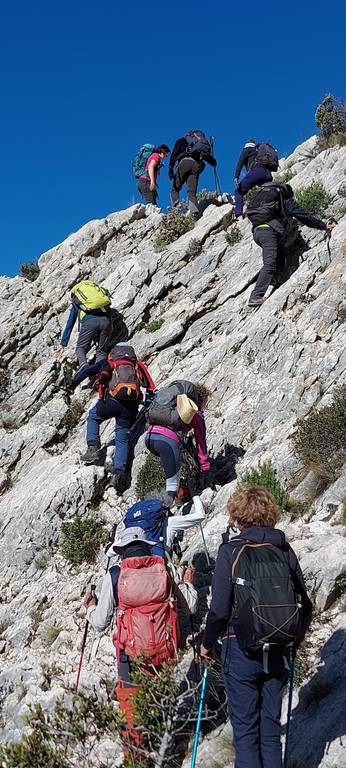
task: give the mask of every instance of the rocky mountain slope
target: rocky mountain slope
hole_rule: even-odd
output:
[[[314,594],[317,616],[306,647],[307,667],[294,701],[291,765],[297,768],[341,768],[346,765],[345,722],[346,605],[338,585],[346,569],[346,514],[346,467],[336,481],[325,485],[295,457],[291,440],[297,418],[306,416],[313,406],[328,404],[333,393],[345,380],[345,346],[346,284],[345,272],[346,216],[342,217],[332,236],[330,255],[321,231],[301,229],[307,245],[297,270],[256,312],[247,308],[247,300],[261,264],[261,250],[253,243],[249,222],[240,222],[242,240],[231,248],[225,238],[231,205],[209,206],[195,228],[158,254],[153,250],[153,239],[163,217],[158,209],[139,205],[88,224],[39,258],[40,276],[32,284],[22,278],[0,278],[2,321],[0,332],[1,376],[0,483],[0,670],[1,731],[3,740],[18,739],[23,729],[23,717],[29,704],[40,700],[49,709],[61,692],[61,681],[73,683],[84,622],[80,596],[93,575],[100,580],[106,564],[102,550],[93,570],[86,564],[76,568],[69,565],[58,550],[60,522],[94,509],[112,526],[134,498],[133,486],[120,501],[108,486],[104,468],[83,466],[79,457],[84,448],[86,414],[95,397],[87,390],[77,390],[69,406],[59,385],[62,378],[51,356],[67,317],[70,287],[79,279],[90,276],[110,290],[114,306],[123,314],[132,342],[158,384],[179,377],[206,381],[214,390],[207,416],[209,443],[213,456],[223,457],[223,484],[203,492],[209,515],[204,531],[211,554],[215,556],[226,524],[225,504],[239,474],[270,459],[294,500],[301,503],[301,515],[285,514],[281,524],[299,556],[309,585]],[[344,203],[346,147],[316,152],[316,139],[312,137],[281,163],[280,171],[290,171],[294,190],[320,179],[333,198],[331,213]],[[103,636],[99,644],[91,635],[81,685],[100,691],[100,678],[113,678],[115,670],[111,637]],[[218,754],[219,733],[207,738],[200,751],[201,767]],[[186,540],[187,556],[202,550],[199,531]],[[136,448],[134,476],[144,461],[143,437]],[[109,423],[103,433],[104,445],[112,441],[113,425]],[[161,327],[150,333],[151,321],[162,320]],[[44,664],[52,670],[48,686]],[[201,248],[191,249],[191,241],[197,241]]]

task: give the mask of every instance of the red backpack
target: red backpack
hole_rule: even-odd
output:
[[[108,356],[108,363],[112,371],[112,375],[108,387],[108,394],[117,399],[135,401],[140,400],[142,396],[141,389],[143,385],[141,374],[133,347],[129,345],[116,345],[111,351]]]
[[[139,658],[156,666],[168,661],[177,660],[178,644],[178,613],[176,601],[173,594],[172,580],[167,570],[164,558],[157,556],[148,556],[123,559],[120,565],[120,573],[118,583],[118,598],[117,623],[113,641],[117,649],[117,658],[121,649],[131,658]]]

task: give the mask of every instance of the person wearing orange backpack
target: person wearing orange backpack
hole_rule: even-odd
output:
[[[72,390],[87,377],[97,376],[99,399],[89,412],[87,420],[87,449],[81,460],[86,464],[100,464],[102,459],[101,453],[100,430],[101,424],[111,418],[115,418],[115,452],[113,458],[113,473],[111,484],[119,494],[125,490],[128,478],[126,469],[128,463],[130,438],[129,431],[135,422],[139,405],[143,399],[142,388],[151,391],[155,389],[154,383],[144,364],[138,360],[133,347],[126,342],[119,342],[111,351],[108,357],[91,366],[84,367],[72,380]]]
[[[130,752],[144,743],[143,733],[135,726],[135,709],[132,697],[140,690],[132,681],[134,659],[141,658],[141,668],[152,674],[165,662],[176,662],[179,643],[179,611],[187,615],[195,614],[198,604],[197,593],[193,583],[194,573],[192,568],[187,568],[180,580],[171,562],[156,554],[157,541],[148,539],[145,531],[139,527],[130,527],[114,540],[109,556],[120,554],[120,563],[110,568],[103,580],[98,602],[91,594],[85,598],[84,604],[87,608],[87,619],[97,632],[103,632],[111,623],[116,609],[117,619],[113,641],[116,648],[118,672],[116,695],[126,723],[121,734],[125,746]]]

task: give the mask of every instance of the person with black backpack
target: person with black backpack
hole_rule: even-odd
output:
[[[197,130],[193,130],[188,132],[176,141],[172,151],[169,166],[169,177],[173,182],[171,193],[171,201],[173,207],[179,203],[181,189],[185,183],[187,187],[189,212],[192,217],[197,219],[199,216],[199,209],[197,197],[197,190],[199,178],[205,167],[205,162],[215,168],[217,164],[216,160],[213,156],[213,152],[211,143],[202,131]]]
[[[262,248],[263,266],[259,274],[254,288],[247,304],[252,307],[257,307],[263,304],[266,291],[271,283],[275,280],[282,267],[283,254],[282,249],[288,236],[293,218],[306,226],[329,232],[337,225],[335,219],[325,222],[304,210],[294,199],[292,187],[288,184],[271,182],[263,184],[260,190],[255,194],[247,208],[247,216],[253,227],[253,236],[255,243]]]
[[[230,523],[240,528],[240,534],[221,545],[216,561],[211,602],[201,649],[201,657],[208,659],[212,654],[212,649],[218,638],[222,640],[221,663],[233,733],[233,741],[236,753],[235,768],[283,768],[280,737],[280,719],[283,693],[288,679],[289,663],[295,650],[303,639],[311,620],[312,605],[306,591],[304,580],[296,555],[286,540],[283,532],[274,528],[278,520],[279,508],[271,494],[263,487],[247,485],[240,488],[228,501]]]
[[[148,409],[148,416],[149,426],[146,433],[145,444],[149,451],[160,459],[166,478],[166,492],[174,498],[178,492],[182,455],[183,439],[189,432],[193,434],[196,445],[197,460],[199,468],[202,473],[208,473],[211,466],[207,451],[204,413],[211,390],[202,383],[195,384],[185,380],[179,380],[171,383],[154,393],[153,401]]]
[[[146,204],[150,204],[157,205],[158,193],[158,186],[157,182],[158,176],[162,167],[164,158],[170,153],[170,149],[166,144],[162,144],[157,147],[146,143],[139,151],[132,162],[133,170],[138,182],[137,186],[140,193]]]
[[[272,181],[272,171],[277,171],[279,163],[277,150],[268,143],[253,144],[252,140],[245,145],[238,162],[235,173],[235,207],[234,214],[237,219],[243,215],[243,196],[253,188],[257,186],[261,186],[263,183]],[[246,166],[247,174],[239,183],[239,177],[244,164]]]
[[[154,392],[155,385],[148,371],[142,362],[138,360],[133,347],[126,342],[119,342],[111,351],[108,356],[97,363],[82,369],[72,380],[72,390],[88,377],[97,376],[94,387],[98,389],[99,399],[89,412],[87,420],[87,451],[82,457],[82,461],[86,464],[100,464],[102,460],[100,436],[100,429],[102,422],[115,418],[115,451],[113,457],[113,473],[111,484],[119,494],[125,490],[128,480],[128,465],[130,436],[129,432],[136,419],[139,406],[143,399],[142,388]]]

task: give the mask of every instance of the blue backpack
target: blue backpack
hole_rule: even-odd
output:
[[[135,177],[138,178],[146,174],[146,164],[148,159],[155,149],[155,145],[149,143],[143,145],[135,156],[132,161],[132,169]]]
[[[152,554],[165,557],[164,534],[166,518],[166,509],[159,500],[152,499],[140,501],[130,507],[125,516],[124,521],[125,528],[134,527],[140,527],[145,531],[148,539],[157,542],[157,545],[151,547]]]

